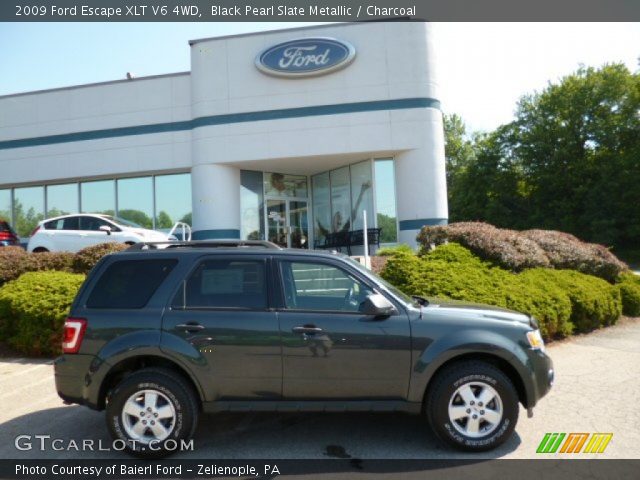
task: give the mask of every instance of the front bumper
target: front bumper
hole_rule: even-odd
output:
[[[529,395],[527,408],[533,408],[537,402],[549,392],[555,380],[555,372],[552,359],[546,353],[539,350],[530,350],[528,354],[530,366],[532,390]]]

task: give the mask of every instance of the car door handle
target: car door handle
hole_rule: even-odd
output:
[[[292,332],[294,333],[309,334],[314,334],[323,332],[323,329],[318,327],[312,326],[297,326],[292,328]]]
[[[188,332],[195,332],[200,331],[205,329],[205,326],[202,325],[195,322],[188,322],[190,323],[176,325],[175,328],[178,329],[184,330]]]

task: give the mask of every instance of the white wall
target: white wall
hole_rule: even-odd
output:
[[[0,97],[0,141],[45,136],[186,120],[190,119],[190,82],[187,73],[117,82]],[[12,185],[27,182],[38,183],[65,179],[189,168],[191,164],[190,143],[190,132],[180,132],[127,136],[97,140],[79,141],[32,147],[0,149],[0,185]]]

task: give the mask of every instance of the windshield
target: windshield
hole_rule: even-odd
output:
[[[368,277],[374,280],[378,284],[406,303],[415,305],[416,304],[415,300],[398,289],[397,288],[369,270],[357,261],[347,256],[343,256],[350,262],[364,273],[368,274]]]
[[[140,225],[130,221],[121,218],[108,215],[102,215],[102,217],[107,219],[118,225],[136,228],[145,228]]]

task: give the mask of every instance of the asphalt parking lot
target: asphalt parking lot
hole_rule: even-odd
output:
[[[640,432],[636,405],[640,395],[640,319],[625,319],[618,325],[598,332],[553,344],[548,348],[556,366],[556,383],[550,394],[540,402],[531,420],[522,408],[515,435],[504,445],[495,451],[471,457],[440,446],[424,422],[417,417],[401,414],[326,414],[314,413],[284,414],[221,414],[202,417],[195,439],[195,451],[176,454],[175,458],[276,459],[296,458],[413,459],[476,458],[540,458],[535,452],[545,432],[612,432],[613,437],[602,458],[640,458]],[[14,446],[18,435],[46,435],[80,443],[84,438],[110,445],[103,413],[76,406],[64,406],[55,391],[51,361],[14,358],[0,359],[0,458],[24,459],[29,458],[123,458],[124,454],[112,451],[40,451],[38,441],[33,440],[34,450],[21,451]]]

